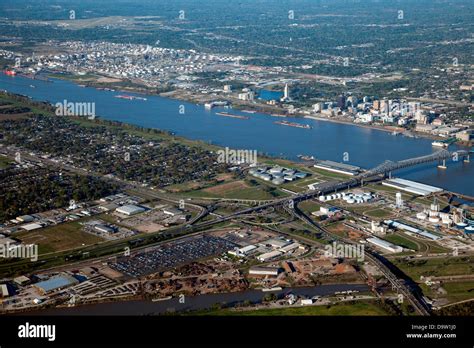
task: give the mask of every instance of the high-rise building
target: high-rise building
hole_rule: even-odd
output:
[[[289,88],[288,84],[285,84],[284,91],[284,99],[287,100],[291,97],[290,96]]]
[[[317,104],[313,104],[313,111],[317,113],[318,113],[319,111],[320,113],[323,108],[322,103],[315,103]]]
[[[373,109],[378,111],[379,109],[380,111],[380,102],[379,100],[375,100],[373,103]]]
[[[382,100],[380,104],[380,111],[385,114],[388,114],[389,112],[389,102],[386,100]]]
[[[342,110],[346,108],[346,99],[345,95],[343,95],[338,98],[337,106]]]
[[[238,97],[240,100],[253,101],[255,96],[254,92],[252,91],[246,91],[248,92],[239,93]]]

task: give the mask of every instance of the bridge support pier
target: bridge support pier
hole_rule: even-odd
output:
[[[389,171],[388,176],[389,179],[393,178],[392,177],[392,173],[393,172]]]
[[[446,161],[444,158],[442,164],[443,165],[439,164],[438,167],[440,169],[447,169],[446,162]]]
[[[470,163],[470,154],[468,154],[467,157],[464,158],[464,163]]]

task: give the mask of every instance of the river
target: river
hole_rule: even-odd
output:
[[[25,312],[26,315],[104,315],[151,315],[162,314],[173,312],[208,309],[217,304],[223,304],[226,306],[232,307],[247,300],[253,303],[260,303],[265,295],[270,294],[274,294],[281,298],[285,295],[290,293],[301,296],[307,297],[331,295],[339,291],[356,290],[360,292],[365,292],[370,290],[366,284],[331,284],[312,287],[290,288],[275,292],[263,292],[259,290],[249,290],[241,292],[214,294],[208,294],[191,297],[184,297],[184,303],[181,303],[179,297],[156,302],[145,300],[134,300],[104,303],[78,306],[74,307],[54,308],[31,312]]]
[[[433,149],[430,139],[395,136],[388,132],[351,125],[308,119],[297,119],[291,121],[311,125],[312,129],[296,128],[275,124],[280,118],[258,113],[248,114],[232,109],[232,113],[248,116],[249,119],[230,118],[216,115],[221,109],[206,110],[203,106],[158,96],[147,96],[147,100],[128,100],[116,98],[122,92],[114,92],[81,87],[69,81],[55,80],[48,82],[18,76],[12,77],[0,73],[0,88],[15,93],[29,96],[35,100],[48,101],[52,103],[63,102],[94,102],[97,115],[104,119],[114,120],[146,127],[167,130],[184,137],[207,142],[236,149],[256,150],[265,154],[296,160],[299,154],[309,155],[319,159],[324,159],[342,162],[346,152],[350,163],[365,168],[371,168],[387,160],[399,160],[428,154],[439,149]],[[474,196],[474,166],[472,162],[467,164],[460,161],[456,163],[449,162],[446,170],[438,169],[435,163],[421,165],[396,172],[397,176],[436,186],[452,191]],[[456,145],[449,148],[456,149]]]

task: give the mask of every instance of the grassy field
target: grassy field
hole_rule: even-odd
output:
[[[390,235],[386,235],[382,238],[392,243],[402,246],[402,247],[418,251],[419,249],[416,243],[400,235],[396,234],[392,234]]]
[[[390,315],[375,303],[371,302],[356,302],[358,303],[346,304],[337,304],[329,307],[325,306],[287,307],[289,308],[266,309],[238,311],[227,309],[205,311],[197,313],[192,313],[193,315],[216,316],[383,316]]]
[[[318,174],[321,176],[325,177],[327,179],[342,179],[344,180],[350,177],[349,175],[346,175],[325,170],[317,168],[311,168],[311,172]]]
[[[65,80],[71,81],[79,83],[83,81],[96,80],[99,76],[92,74],[79,75],[71,74],[61,74],[57,73],[59,74],[49,74],[48,77],[51,78]]]
[[[320,209],[321,205],[313,201],[309,200],[298,204],[298,207],[303,211],[308,214],[309,214]]]
[[[411,277],[414,281],[419,281],[420,276],[440,276],[459,275],[472,274],[474,271],[474,257],[457,257],[459,258],[439,259],[435,259],[415,260],[407,261],[399,259],[393,261],[394,264]]]
[[[103,241],[103,239],[94,235],[81,231],[81,225],[77,222],[72,222],[68,223],[55,226],[49,227],[35,231],[26,231],[15,234],[15,237],[19,239],[24,243],[29,244],[39,244],[39,254],[42,254],[80,247],[85,245],[89,245]]]
[[[426,242],[424,241],[426,245],[428,245],[430,249],[429,248],[429,252],[434,254],[437,253],[443,253],[452,252],[452,250],[450,249],[444,248],[440,246],[434,242]]]
[[[275,189],[273,194],[266,190],[264,186],[258,185],[253,186],[245,181],[242,180],[238,181],[233,181],[207,188],[187,193],[188,196],[196,197],[219,198],[253,200],[269,200],[274,199],[277,197],[284,196],[284,194]]]
[[[450,302],[457,302],[465,300],[474,298],[474,281],[467,281],[465,282],[457,282],[443,283],[442,287],[449,293],[446,296]]]
[[[2,156],[0,156],[0,169],[4,169],[8,167],[12,162],[9,158]]]
[[[18,114],[7,114],[3,115],[5,120],[6,119],[11,119],[11,116],[14,116],[16,119],[21,118],[25,118],[33,114],[52,115],[52,113],[46,111],[28,103],[25,103],[20,101],[14,100],[10,97],[9,96],[4,94],[0,94],[0,102],[8,103],[10,105],[7,107],[26,107],[28,108],[32,111],[30,112]]]
[[[377,218],[387,218],[393,215],[389,210],[383,209],[375,209],[373,210],[366,211],[363,213],[367,216]]]

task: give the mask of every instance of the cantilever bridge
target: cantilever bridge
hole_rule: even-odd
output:
[[[454,161],[458,161],[462,158],[469,157],[469,152],[462,150],[451,152],[445,150],[441,150],[434,153],[427,155],[418,157],[395,162],[391,161],[386,161],[380,165],[358,176],[358,178],[365,178],[381,174],[388,174],[393,171],[425,163],[437,161],[444,161],[448,159],[453,159]]]
[[[316,187],[312,192],[308,192],[294,196],[293,199],[300,200],[308,199],[317,195],[333,192],[337,190],[358,186],[365,179],[379,175],[390,175],[394,171],[425,163],[435,162],[439,162],[443,161],[444,165],[446,160],[451,159],[454,161],[460,161],[463,159],[469,159],[470,152],[464,150],[460,150],[451,152],[446,150],[441,150],[431,154],[399,161],[387,161],[355,177],[345,181],[336,183],[324,183]]]

